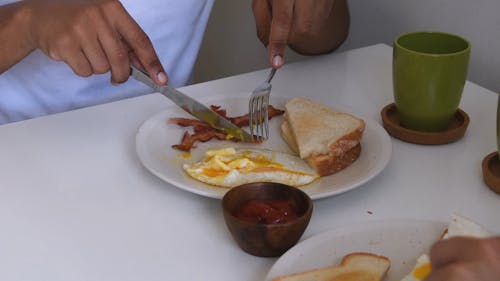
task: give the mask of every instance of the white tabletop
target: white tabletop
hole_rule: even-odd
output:
[[[157,93],[137,98],[11,124],[0,126],[0,280],[48,280],[52,281],[85,280],[125,281],[130,280],[232,280],[253,281],[262,280],[276,259],[255,257],[242,252],[232,239],[224,224],[219,200],[202,197],[176,188],[160,180],[143,168],[135,153],[135,135],[141,123],[171,103]],[[500,196],[489,190],[482,181],[481,162],[484,156],[496,149],[495,141],[497,94],[471,83],[467,83],[460,107],[470,115],[471,121],[465,137],[456,143],[439,146],[420,146],[392,139],[393,149],[391,161],[381,174],[359,188],[341,195],[315,201],[314,212],[303,239],[326,230],[351,224],[377,220],[413,218],[446,222],[453,211],[472,218],[496,233],[500,233]],[[307,96],[329,105],[343,104],[380,123],[380,110],[393,100],[391,71],[392,49],[386,45],[375,45],[360,49],[318,57],[285,66],[273,79],[273,91],[290,96]],[[181,90],[195,97],[213,94],[228,94],[249,91],[268,74],[264,70],[186,87]]]

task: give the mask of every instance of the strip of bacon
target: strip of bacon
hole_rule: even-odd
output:
[[[183,136],[182,140],[180,144],[173,145],[172,147],[180,150],[188,152],[192,148],[197,147],[193,144],[197,141],[205,142],[213,138],[216,138],[220,140],[225,140],[226,138],[226,134],[219,132],[215,130],[205,130],[205,131],[194,133],[196,134],[190,134],[186,131]]]
[[[211,105],[210,108],[214,111],[221,116],[225,118],[227,118],[227,111],[225,109],[221,109],[221,106]]]
[[[207,123],[197,119],[181,118],[170,118],[169,120],[168,118],[168,123],[176,124],[182,127],[197,127],[195,126],[207,127],[212,128]]]
[[[183,127],[193,127],[193,135],[186,131],[182,138],[181,143],[171,146],[174,148],[184,151],[190,151],[190,149],[196,147],[195,144],[198,141],[205,142],[214,138],[221,140],[227,140],[227,135],[221,131],[213,128],[203,121],[195,119],[183,118],[170,118],[167,122],[177,124]],[[238,127],[249,126],[249,115],[247,114],[235,117],[227,117],[227,111],[220,106],[212,105],[210,108],[223,117],[229,120]],[[268,106],[268,116],[269,120],[284,113],[284,111],[275,108],[271,105]],[[230,140],[237,141],[235,138]]]
[[[167,121],[170,123],[176,124],[183,127],[197,126],[201,126],[210,127],[206,122],[196,119],[182,118],[171,118]]]
[[[249,126],[249,114],[246,114],[241,116],[230,118],[232,117],[228,118],[232,123],[239,127]],[[268,108],[268,119],[270,120],[274,117],[284,114],[284,111],[282,110],[277,109],[271,105],[269,105]]]

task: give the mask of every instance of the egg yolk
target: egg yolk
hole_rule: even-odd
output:
[[[203,174],[210,177],[215,177],[227,175],[232,170],[236,169],[242,172],[260,172],[278,170],[283,170],[283,165],[270,160],[263,155],[252,155],[251,152],[246,152],[240,155],[236,156],[236,152],[234,148],[226,148],[224,149],[207,151],[205,155],[207,166],[203,170]]]
[[[207,175],[205,176],[213,177],[222,176],[227,174],[227,171],[223,170],[219,170],[210,168],[207,168],[203,169],[203,174]]]
[[[180,156],[181,158],[188,159],[191,157],[191,154],[188,152],[184,153],[181,153]]]
[[[431,270],[431,265],[430,263],[426,263],[419,266],[414,270],[413,275],[414,277],[420,280],[425,278],[430,274]]]

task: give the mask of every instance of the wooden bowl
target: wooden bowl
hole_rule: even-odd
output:
[[[241,249],[250,254],[263,257],[275,257],[281,255],[297,243],[304,232],[311,218],[313,207],[312,201],[308,195],[299,189],[291,186],[275,183],[269,183],[253,183],[243,185],[233,188],[225,194],[222,200],[222,205],[225,222],[231,234]],[[268,204],[273,204],[274,201],[277,205],[272,205],[278,209],[280,205],[276,202],[286,203],[295,212],[296,216],[288,216],[288,219],[276,219],[270,219],[275,222],[266,221],[269,217],[263,219],[260,215],[256,220],[241,215],[244,214],[252,216],[254,209],[248,207],[262,206]]]
[[[483,179],[487,186],[495,192],[500,195],[500,160],[497,151],[494,151],[486,156],[483,160],[482,163]]]

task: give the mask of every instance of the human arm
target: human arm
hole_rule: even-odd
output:
[[[0,74],[18,62],[23,58],[36,49],[36,45],[29,35],[29,18],[27,10],[21,2],[0,6],[0,38],[3,38],[0,41]]]
[[[425,281],[437,281],[441,280],[452,281],[495,281],[500,280],[500,237],[479,239],[475,238],[455,237],[437,242],[432,248],[430,254],[432,271]]]
[[[111,72],[111,82],[116,83],[121,83],[127,80],[130,72],[129,65],[133,63],[143,67],[158,85],[166,84],[168,79],[149,38],[127,12],[120,2],[116,0],[98,0],[94,1],[78,0],[31,0],[0,6],[0,66],[0,74],[39,47],[49,58],[67,63],[77,75],[85,77],[95,74]]]
[[[271,65],[275,68],[283,66],[285,49],[287,45],[296,52],[306,55],[317,55],[327,53],[332,51],[339,47],[342,42],[347,38],[349,26],[349,14],[346,0],[253,0],[252,7],[257,28],[257,36],[268,49],[269,60]]]

